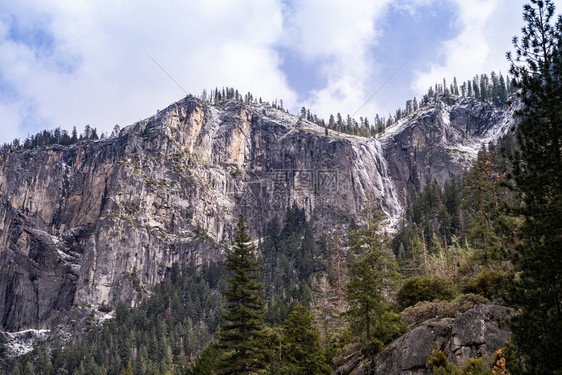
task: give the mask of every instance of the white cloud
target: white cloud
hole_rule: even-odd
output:
[[[184,93],[148,58],[147,53],[154,57],[188,93],[199,94],[205,88],[233,85],[242,92],[250,91],[266,99],[283,98],[286,103],[294,104],[296,97],[285,81],[275,47],[283,32],[282,5],[276,1],[187,1],[178,0],[162,2],[126,0],[117,2],[86,0],[69,2],[64,0],[49,0],[39,3],[32,1],[12,0],[6,7],[13,16],[0,20],[0,71],[3,85],[13,90],[0,96],[0,114],[12,114],[3,117],[3,128],[13,129],[0,135],[2,141],[9,141],[16,132],[23,137],[45,127],[61,126],[68,129],[77,124],[79,128],[87,124],[108,132],[116,122],[123,126],[150,115],[182,97]],[[54,37],[54,44],[49,50],[38,53],[38,48],[27,42],[10,39],[8,30],[16,22],[29,28],[37,23],[41,19],[42,29]],[[23,128],[23,117],[14,109],[27,107],[32,104],[37,118],[47,120],[36,128]]]
[[[24,137],[46,127],[80,128],[86,124],[108,132],[116,122],[123,126],[150,115],[185,95],[148,57],[147,53],[154,57],[188,93],[199,94],[205,88],[233,86],[243,93],[250,91],[266,100],[283,99],[285,107],[297,109],[303,104],[324,117],[333,112],[354,113],[374,90],[373,83],[384,81],[380,76],[382,56],[373,56],[374,48],[384,35],[378,28],[391,6],[413,15],[436,0],[404,0],[397,2],[386,0],[290,0],[234,0],[226,2],[219,0],[173,0],[162,2],[143,0],[78,0],[70,2],[66,0],[9,0],[0,5],[0,124],[4,131],[0,133],[0,142],[10,141],[14,136]],[[413,85],[412,97],[425,92],[429,85],[456,75],[459,81],[490,70],[507,70],[504,54],[511,37],[519,31],[520,24],[504,24],[520,18],[522,0],[515,6],[512,0],[448,0],[457,3],[460,32],[455,38],[441,44],[442,62],[420,71]],[[320,88],[308,93],[298,93],[303,101],[297,104],[297,94],[289,85],[282,68],[279,47],[291,52],[308,67],[316,67],[318,79],[324,81]],[[374,99],[357,116],[380,112]],[[391,84],[385,87],[385,96],[392,96]],[[13,25],[18,25],[21,35],[13,35]],[[51,37],[37,41],[40,32]],[[411,49],[407,40],[399,48]],[[401,103],[408,98],[398,98]]]
[[[370,0],[349,2],[344,0],[297,0],[287,11],[285,45],[297,53],[307,62],[317,64],[319,70],[326,83],[324,87],[312,92],[305,105],[321,115],[326,116],[334,112],[352,113],[368,95],[366,91],[376,65],[370,49],[377,38],[376,20],[383,15],[389,1],[374,1]]]
[[[18,128],[13,126],[13,124],[19,124],[23,119],[21,115],[20,116],[21,110],[18,105],[13,103],[8,104],[0,105],[0,129],[2,129],[1,135],[2,143],[7,142],[11,142],[13,139],[21,137],[18,132]]]
[[[442,43],[440,52],[444,62],[440,64],[432,64],[428,70],[418,72],[417,78],[413,83],[414,90],[419,93],[425,93],[429,87],[445,78],[450,82],[454,76],[461,82],[472,78],[475,74],[489,73],[493,70],[497,72],[507,73],[509,66],[504,55],[509,48],[509,42],[514,35],[518,34],[522,24],[521,17],[523,0],[453,0],[457,7],[457,18],[454,22],[458,23],[461,31],[455,38]]]

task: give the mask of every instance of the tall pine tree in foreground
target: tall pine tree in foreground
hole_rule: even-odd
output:
[[[508,299],[520,308],[520,313],[511,320],[512,337],[520,367],[519,372],[538,374],[562,373],[562,55],[562,19],[554,22],[554,3],[549,0],[531,0],[531,5],[524,6],[524,18],[526,25],[522,30],[522,39],[514,38],[515,56],[508,54],[508,58],[512,63],[511,71],[521,104],[517,114],[520,119],[517,135],[519,149],[514,158],[512,177],[522,200],[518,213],[524,217],[521,240],[515,264],[517,273],[512,287],[508,293]]]
[[[263,287],[260,282],[261,274],[261,264],[255,256],[255,247],[251,242],[244,217],[240,214],[233,247],[226,257],[225,266],[230,271],[229,284],[224,294],[226,302],[226,311],[219,335],[219,348],[223,349],[224,353],[221,359],[219,369],[219,374],[253,374],[266,367],[263,344],[265,303],[263,296]]]

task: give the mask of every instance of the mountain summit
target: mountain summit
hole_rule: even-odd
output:
[[[349,224],[370,200],[387,215],[387,229],[397,225],[408,199],[435,178],[438,183],[460,176],[475,158],[482,145],[496,141],[513,123],[512,111],[470,98],[439,98],[391,126],[375,138],[366,138],[335,132],[268,105],[226,101],[216,105],[191,97],[186,97],[152,117],[129,126],[116,137],[95,141],[86,141],[70,146],[54,146],[22,151],[1,151],[0,156],[0,266],[0,314],[2,330],[15,331],[27,328],[45,328],[60,313],[74,306],[93,307],[127,301],[134,306],[151,287],[164,279],[173,263],[222,259],[224,242],[231,240],[235,219],[240,213],[246,216],[254,238],[264,231],[265,223],[295,202],[317,226],[324,228]]]

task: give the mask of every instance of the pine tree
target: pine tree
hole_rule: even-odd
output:
[[[500,104],[504,105],[507,101],[507,96],[508,94],[505,80],[504,79],[503,75],[500,74],[499,79],[499,85],[498,100]]]
[[[27,362],[24,367],[24,369],[22,373],[22,375],[34,375],[33,367],[31,363],[29,362]],[[81,368],[83,368],[82,364],[81,363]]]
[[[470,218],[467,236],[471,243],[478,251],[479,258],[484,268],[490,268],[490,261],[500,258],[499,254],[501,246],[500,240],[494,228],[495,222],[500,215],[499,209],[498,184],[498,178],[497,167],[493,161],[493,152],[489,152],[484,148],[479,152],[478,157],[464,179],[463,193],[464,199],[461,207],[468,211]]]
[[[74,126],[72,130],[71,142],[74,143],[76,143],[78,140],[78,138],[76,126]]]
[[[129,363],[127,367],[122,373],[122,375],[133,375],[133,369],[131,364]]]
[[[523,14],[526,25],[522,30],[522,39],[514,38],[515,57],[508,53],[508,58],[512,64],[510,72],[513,76],[513,86],[519,89],[518,96],[523,107],[516,113],[520,120],[518,127],[517,140],[520,150],[514,154],[512,177],[523,204],[515,211],[523,216],[522,238],[515,261],[517,276],[508,294],[509,300],[520,308],[520,313],[511,320],[512,339],[526,372],[535,374],[558,373],[562,371],[562,127],[561,97],[562,93],[562,19],[554,22],[554,3],[550,0],[531,0],[532,5],[525,5]]]
[[[83,138],[86,140],[87,140],[91,139],[92,129],[89,124],[86,124],[84,130],[84,134]]]
[[[352,275],[346,287],[346,299],[349,305],[346,316],[353,330],[359,337],[366,353],[375,354],[380,351],[390,336],[392,337],[399,332],[389,333],[387,329],[385,319],[390,317],[395,320],[389,313],[387,304],[384,296],[398,276],[396,261],[385,244],[384,238],[379,232],[380,213],[369,207],[364,214],[367,219],[367,225],[351,233],[352,241],[351,245],[356,257],[351,269]]]
[[[11,373],[11,375],[21,375],[22,372],[21,367],[21,363],[18,363],[14,368]]]
[[[225,351],[222,357],[219,372],[223,374],[249,374],[265,368],[264,357],[264,348],[260,345],[260,341],[263,337],[265,306],[265,302],[263,298],[263,287],[259,280],[261,276],[260,271],[261,265],[255,255],[255,248],[251,241],[244,217],[240,214],[233,247],[226,257],[225,266],[231,273],[228,286],[224,293],[226,301],[226,312],[219,336],[219,347]]]
[[[456,77],[454,77],[453,82],[453,94],[457,96],[459,95],[459,91]]]
[[[183,372],[186,375],[215,375],[216,371],[215,370],[219,365],[217,361],[220,357],[220,352],[218,348],[216,343],[212,342],[207,346],[195,360],[191,363],[190,368]]]
[[[487,101],[489,95],[488,90],[488,79],[486,74],[482,74],[480,77],[480,89],[481,101],[485,102],[486,101]]]
[[[283,329],[284,335],[282,356],[284,373],[298,375],[308,375],[325,374],[330,373],[330,369],[325,360],[319,341],[319,335],[314,318],[308,309],[301,305],[297,305],[292,311],[284,324]]]
[[[472,88],[473,86],[474,98],[475,98],[479,100],[481,99],[480,93],[479,80],[478,75],[474,78]]]
[[[336,128],[336,123],[333,114],[330,114],[328,125],[328,126],[331,130],[335,130]]]

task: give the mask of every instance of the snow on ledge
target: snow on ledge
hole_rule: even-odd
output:
[[[34,344],[39,340],[45,339],[48,334],[51,330],[44,330],[28,329],[23,331],[15,332],[2,332],[5,334],[7,341],[5,347],[12,351],[15,356],[21,356],[33,350]]]

